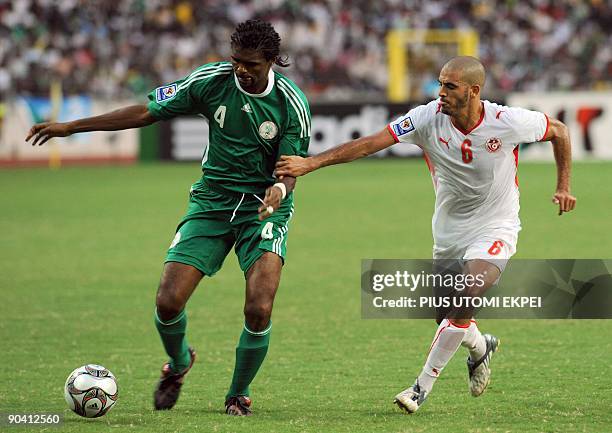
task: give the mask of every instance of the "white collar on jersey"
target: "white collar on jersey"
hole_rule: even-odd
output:
[[[249,96],[259,98],[267,96],[271,92],[275,82],[275,77],[272,68],[270,68],[268,76],[268,83],[266,89],[262,93],[256,94],[250,93],[245,90],[241,87],[239,82],[235,73],[234,74],[235,83],[238,89],[242,92]]]

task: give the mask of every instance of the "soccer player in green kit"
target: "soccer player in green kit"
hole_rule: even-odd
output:
[[[296,178],[286,177],[279,181],[273,177],[274,165],[281,155],[306,155],[310,137],[310,110],[305,96],[293,82],[271,69],[273,64],[283,67],[288,65],[280,55],[280,37],[269,23],[252,19],[238,25],[231,37],[231,61],[203,65],[185,78],[156,89],[148,95],[149,104],[131,106],[98,116],[64,123],[44,123],[33,125],[25,141],[34,138],[32,145],[41,145],[52,137],[64,137],[79,132],[136,128],[184,114],[202,115],[210,121],[209,143],[202,161],[203,177],[192,186],[187,213],[181,221],[168,251],[156,299],[155,322],[170,361],[163,366],[160,380],[154,394],[154,405],[157,410],[172,408],[177,401],[185,376],[195,361],[195,352],[187,343],[185,336],[187,321],[185,305],[203,276],[213,276],[221,266],[233,246],[246,280],[245,323],[236,348],[236,360],[232,381],[225,400],[225,412],[231,415],[243,416],[251,414],[249,388],[267,353],[271,328],[271,314],[285,256],[289,220],[293,212],[293,193]]]

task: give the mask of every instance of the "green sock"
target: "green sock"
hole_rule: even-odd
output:
[[[181,372],[189,366],[191,360],[185,335],[187,323],[187,316],[185,310],[182,311],[174,318],[165,322],[161,321],[156,310],[155,313],[155,323],[165,349],[170,358],[170,367],[175,372]]]
[[[264,331],[256,332],[249,330],[245,324],[236,349],[236,362],[231,385],[226,397],[243,395],[248,397],[249,393],[249,386],[257,373],[265,357],[268,350],[271,327],[271,322]]]

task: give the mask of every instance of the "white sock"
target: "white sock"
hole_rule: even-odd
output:
[[[475,320],[471,320],[469,328],[468,327],[461,345],[466,348],[467,348],[470,354],[470,358],[474,361],[478,360],[485,354],[486,350],[486,341],[484,337],[478,328]]]
[[[422,371],[417,380],[422,390],[430,392],[434,383],[446,365],[455,353],[461,344],[464,338],[469,325],[464,327],[459,327],[444,319],[440,324],[433,340],[427,359]]]

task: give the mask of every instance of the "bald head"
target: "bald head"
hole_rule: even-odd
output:
[[[485,70],[481,62],[477,58],[466,56],[460,56],[452,59],[445,64],[440,72],[439,78],[440,88],[438,94],[440,98],[440,109],[442,113],[450,116],[468,129],[467,125],[471,125],[473,119],[475,123],[481,113],[481,91],[484,85],[485,79]]]
[[[471,86],[474,85],[478,85],[482,88],[485,82],[485,69],[481,62],[474,57],[468,56],[459,56],[453,58],[443,66],[441,73],[457,73],[461,81]]]

